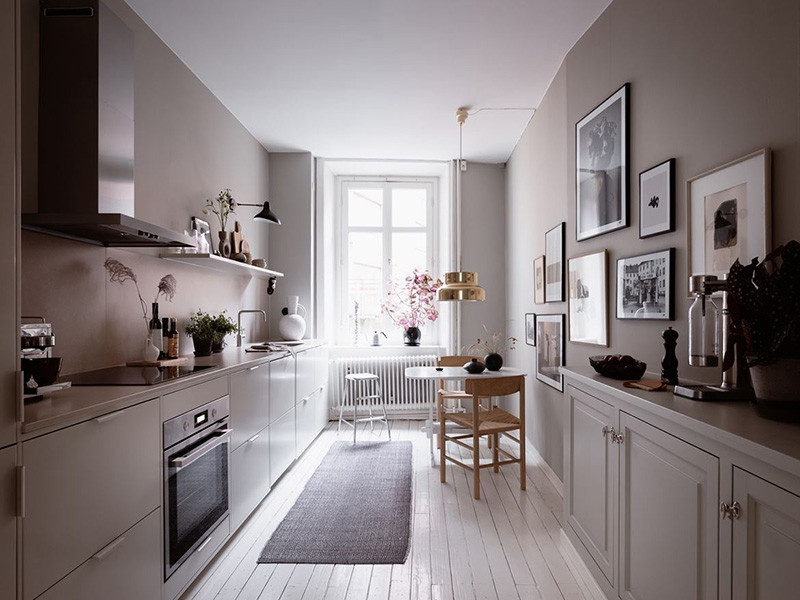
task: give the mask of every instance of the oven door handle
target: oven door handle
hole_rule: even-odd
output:
[[[214,448],[228,441],[233,430],[231,429],[218,429],[210,436],[208,440],[187,454],[174,458],[170,460],[170,466],[178,470],[188,466]]]

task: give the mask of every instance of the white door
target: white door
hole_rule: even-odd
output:
[[[617,487],[617,453],[611,437],[614,420],[614,407],[569,385],[568,390],[569,401],[568,434],[565,462],[565,512],[569,523],[613,588],[614,582],[615,550],[614,545],[616,517],[615,504],[615,491]]]
[[[718,595],[719,471],[718,458],[621,411],[620,416],[620,528],[620,599],[629,600],[716,600]]]
[[[0,451],[0,600],[14,600],[16,596],[16,502],[17,491],[16,474],[16,447],[10,447]]]
[[[738,468],[734,468],[734,491],[733,498],[739,505],[739,516],[733,519],[733,569],[732,594],[733,600],[781,600],[800,597],[800,497]]]

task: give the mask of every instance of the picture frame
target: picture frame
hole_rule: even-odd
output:
[[[639,238],[643,239],[675,231],[675,159],[671,158],[644,171],[639,174]]]
[[[625,84],[575,124],[576,238],[579,242],[629,226],[628,177],[629,153],[629,82]]]
[[[559,369],[565,365],[565,346],[564,342],[565,332],[564,314],[542,314],[536,316],[536,379],[563,393],[564,386],[563,377]]]
[[[605,346],[609,346],[608,305],[608,292],[607,257],[608,253],[606,249],[599,251],[568,259],[569,297],[568,301],[569,323],[569,342]]]
[[[688,179],[686,184],[687,208],[687,275],[707,274],[719,276],[726,275],[736,258],[745,265],[756,257],[763,258],[771,249],[771,150],[767,147]]]
[[[563,302],[565,298],[564,262],[566,253],[565,240],[566,223],[562,222],[546,232],[545,237],[545,302]]]
[[[616,268],[616,318],[623,320],[674,320],[674,266],[675,248],[667,249],[625,258],[618,258]]]
[[[525,313],[525,341],[527,345],[535,347],[536,345],[536,315],[533,313]]]
[[[545,256],[543,255],[534,259],[533,267],[534,283],[534,304],[546,304],[545,283]]]

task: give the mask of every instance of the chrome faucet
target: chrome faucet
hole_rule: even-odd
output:
[[[247,313],[259,313],[263,316],[265,323],[267,320],[267,316],[265,310],[255,309],[253,310],[242,310],[238,311],[237,318],[237,339],[236,346],[241,348],[242,344],[242,333],[241,318],[242,314]]]

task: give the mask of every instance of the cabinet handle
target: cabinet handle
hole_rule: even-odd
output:
[[[109,554],[117,547],[125,541],[125,537],[121,536],[113,541],[95,554],[92,558],[96,560],[102,560]]]
[[[20,518],[25,518],[26,497],[25,478],[25,466],[19,466],[17,469],[17,513]]]
[[[741,515],[741,506],[736,500],[730,505],[724,502],[720,504],[721,519],[729,518],[733,521],[739,519]]]
[[[620,433],[617,433],[612,435],[612,442],[622,445],[624,442],[624,434]]]
[[[209,543],[212,539],[212,536],[210,536],[198,547],[196,552],[201,552]]]
[[[602,429],[602,436],[605,437],[610,433],[612,442],[614,441],[614,437],[616,433],[613,427],[604,426]]]
[[[248,443],[251,443],[255,441],[260,437],[260,433],[258,433],[256,434],[247,440]]]
[[[95,423],[101,424],[107,422],[120,416],[125,412],[125,410],[121,410],[105,415],[104,415],[94,419]]]
[[[249,367],[248,370],[251,371],[257,370],[261,365],[254,365],[256,366]]]

